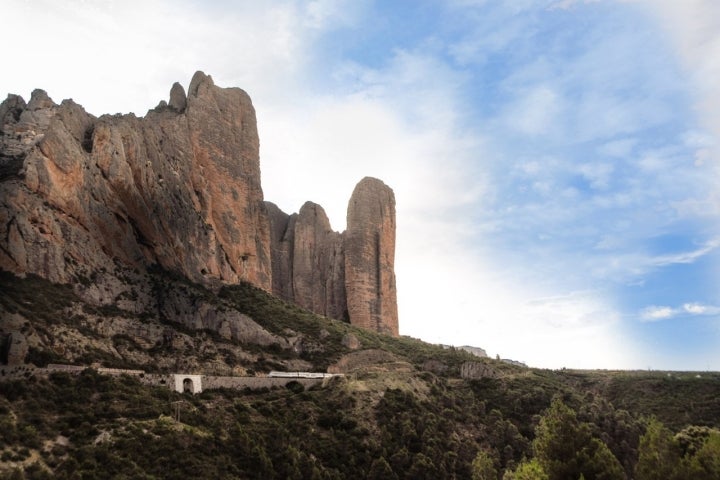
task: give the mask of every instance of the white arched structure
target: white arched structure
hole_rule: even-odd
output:
[[[174,374],[174,388],[176,392],[182,393],[187,392],[195,394],[202,392],[202,384],[201,375],[182,374]]]

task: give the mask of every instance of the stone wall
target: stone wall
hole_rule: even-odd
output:
[[[162,374],[146,373],[141,370],[136,370],[105,368],[97,368],[98,373],[115,376],[128,375],[135,377],[143,384],[150,386],[166,387],[172,390],[176,390],[176,377],[200,379],[201,390],[207,390],[223,388],[242,390],[246,389],[255,390],[266,388],[284,387],[291,382],[301,383],[305,388],[322,384],[327,378],[283,378],[261,377],[220,376],[189,374]],[[44,368],[36,368],[28,365],[0,367],[0,380],[25,379],[35,376],[46,376],[54,372],[62,372],[77,376],[88,367],[71,365],[51,364]]]

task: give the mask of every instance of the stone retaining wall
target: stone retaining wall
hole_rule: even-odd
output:
[[[291,382],[301,383],[305,388],[321,384],[328,379],[322,378],[292,378],[223,376],[199,375],[201,379],[202,390],[224,388],[242,390],[246,389],[257,390],[264,388],[284,387]],[[28,378],[32,376],[46,376],[54,372],[63,372],[76,376],[89,367],[68,365],[51,364],[44,368],[36,368],[28,365],[9,367],[0,367],[0,381],[5,380]],[[106,368],[97,368],[98,373],[115,376],[128,375],[135,377],[144,385],[166,387],[173,390],[176,388],[175,381],[176,374],[162,374],[146,373],[141,370],[133,370]]]

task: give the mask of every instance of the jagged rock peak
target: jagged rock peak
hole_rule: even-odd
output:
[[[394,266],[395,230],[395,203],[393,191],[378,179],[366,178],[357,184],[348,207],[348,231],[340,233],[333,231],[323,207],[308,201],[297,214],[288,215],[264,199],[260,181],[259,144],[255,112],[250,96],[239,88],[217,88],[211,77],[199,71],[195,73],[186,92],[178,82],[170,88],[170,99],[140,119],[133,114],[93,116],[68,99],[57,106],[44,90],[35,90],[28,105],[20,96],[9,95],[0,105],[0,224],[0,269],[22,274],[33,273],[55,282],[75,284],[86,299],[99,304],[114,302],[120,291],[125,270],[143,272],[153,264],[212,287],[244,280],[320,314],[391,335],[398,335]],[[103,285],[87,281],[98,276],[102,271]]]
[[[199,95],[200,88],[203,84],[209,87],[214,86],[213,78],[201,71],[197,71],[193,76],[190,83],[188,90],[188,95],[195,96]]]
[[[203,283],[249,281],[267,290],[271,288],[269,225],[260,184],[259,149],[255,112],[249,97],[241,89],[216,87],[210,77],[198,71],[191,83],[192,98],[186,98],[180,85],[172,86],[171,95],[172,108],[179,109],[187,101],[183,116],[151,111],[144,119],[129,115],[105,115],[98,119],[86,113],[80,106],[67,100],[57,107],[43,90],[35,90],[28,105],[12,95],[0,107],[4,119],[0,127],[0,157],[13,160],[0,179],[0,268],[20,273],[34,273],[57,282],[74,282],[96,271],[117,265],[142,269],[154,263]]]
[[[187,97],[184,89],[180,83],[176,82],[171,87],[169,99],[168,106],[174,109],[179,112],[183,112],[187,105]]]
[[[276,205],[265,202],[270,216],[273,278],[273,293],[318,313],[334,318],[346,320],[364,328],[391,335],[398,335],[398,325],[394,267],[395,231],[395,201],[393,191],[380,180],[368,177],[358,183],[348,205],[348,230],[342,234],[333,231],[323,208],[312,202],[306,202],[298,214],[286,215]]]
[[[296,220],[294,228],[293,262],[292,267],[293,274],[292,283],[295,302],[313,311],[333,318],[342,319],[346,318],[346,298],[344,284],[344,260],[342,235],[332,230],[327,215],[321,206],[312,202],[306,202],[301,208]]]
[[[46,91],[41,89],[35,89],[31,94],[31,98],[26,108],[31,111],[49,108],[56,106],[56,105],[53,101],[48,95]]]

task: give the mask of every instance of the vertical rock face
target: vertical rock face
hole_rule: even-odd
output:
[[[283,212],[273,202],[265,202],[270,222],[271,237],[272,281],[272,293],[289,302],[294,302],[293,287],[293,269],[294,239],[297,214],[289,215]]]
[[[7,339],[7,366],[22,365],[24,362],[29,350],[29,346],[25,337],[20,331],[12,331]]]
[[[163,102],[141,119],[132,114],[94,117],[70,99],[58,105],[42,90],[35,90],[27,104],[20,96],[10,95],[0,106],[0,269],[22,274],[33,273],[55,282],[85,285],[88,298],[98,303],[112,303],[117,298],[114,287],[101,291],[90,278],[109,278],[108,283],[122,283],[124,269],[144,270],[153,264],[175,271],[196,282],[210,285],[248,281],[314,312],[391,335],[398,335],[394,266],[395,230],[395,207],[393,191],[377,179],[365,178],[357,186],[348,207],[348,230],[344,234],[333,231],[323,207],[308,201],[297,214],[287,215],[272,203],[264,202],[260,179],[259,142],[254,108],[248,95],[238,88],[218,88],[207,74],[195,73],[186,92],[178,82],[173,85],[167,102]]]
[[[366,177],[355,188],[348,207],[347,222],[347,230],[345,234],[345,279],[349,317],[352,323],[362,327],[391,335],[398,336],[398,320],[394,266],[395,240],[395,201],[393,191],[379,180]]]
[[[322,207],[312,202],[306,202],[298,214],[289,215],[283,212],[274,204],[266,202],[271,224],[271,244],[273,275],[273,293],[278,296],[319,314],[342,320],[348,320],[344,278],[344,254],[343,235],[332,230],[326,214]]]
[[[307,202],[297,215],[286,215],[273,204],[267,204],[271,225],[271,236],[273,272],[273,293],[310,310],[333,318],[347,320],[358,326],[390,335],[398,336],[398,323],[394,266],[395,232],[395,204],[393,191],[378,179],[365,178],[356,187],[348,207],[348,230],[341,234],[333,231],[324,210],[317,204]]]
[[[58,282],[72,282],[97,270],[112,270],[116,262],[133,268],[156,264],[182,273],[196,282],[234,282],[244,279],[266,289],[271,289],[270,232],[260,184],[259,145],[254,109],[248,95],[238,88],[218,89],[210,77],[198,71],[192,79],[187,98],[179,85],[173,86],[170,106],[151,111],[142,119],[132,115],[94,117],[70,100],[57,105],[42,91],[36,90],[26,107],[19,97],[11,96],[0,107],[0,268],[20,273],[31,272]]]
[[[344,263],[342,235],[332,230],[326,214],[322,207],[312,202],[306,202],[300,210],[295,226],[293,262],[293,284],[294,302],[312,311],[337,319],[346,318],[346,307],[344,277]]]

